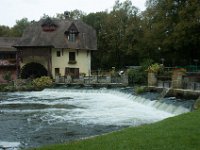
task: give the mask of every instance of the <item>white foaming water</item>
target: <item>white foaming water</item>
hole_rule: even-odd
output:
[[[18,148],[20,145],[20,143],[18,142],[12,142],[0,141],[0,150],[2,149],[3,150],[18,150]]]
[[[75,133],[68,136],[71,138],[78,139],[78,138],[88,136],[88,131],[90,131],[89,135],[103,134],[105,130],[109,132],[118,128],[122,128],[125,126],[135,126],[143,124],[151,123],[189,111],[190,110],[179,105],[175,106],[171,101],[167,104],[157,100],[152,101],[144,98],[121,92],[117,90],[113,90],[101,89],[97,90],[57,89],[47,89],[40,92],[25,92],[5,93],[1,93],[0,102],[0,120],[1,124],[0,133],[0,149],[9,149],[16,150],[22,147],[36,146],[46,144],[50,141],[50,143],[55,143],[60,140],[66,140],[68,137],[63,137],[63,133],[69,132],[70,133]],[[20,142],[9,142],[11,141],[15,141],[20,138]],[[9,133],[16,133],[17,137]],[[7,140],[8,142],[3,142]]]
[[[62,122],[68,122],[81,124],[85,125],[89,124],[108,125],[133,125],[133,126],[142,124],[155,122],[163,119],[182,113],[190,111],[183,107],[178,108],[172,105],[160,103],[159,101],[151,101],[144,98],[139,97],[129,94],[116,91],[103,89],[97,90],[85,90],[53,89],[47,89],[40,92],[24,92],[14,93],[13,96],[19,97],[19,99],[12,100],[12,98],[7,101],[0,103],[0,105],[11,104],[13,103],[18,104],[44,104],[50,106],[58,105],[62,106],[69,105],[76,106],[72,109],[54,108],[35,109],[27,110],[29,109],[21,110],[4,110],[7,112],[15,112],[19,111],[20,113],[27,112],[43,112],[37,116],[43,121],[47,122],[51,124]],[[31,118],[28,119],[30,122]]]

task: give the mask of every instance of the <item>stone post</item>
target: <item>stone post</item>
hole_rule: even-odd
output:
[[[183,88],[183,76],[185,73],[186,72],[185,69],[177,69],[173,71],[172,78],[172,88],[179,89]]]
[[[58,83],[60,82],[60,77],[61,76],[57,75],[55,77],[55,82]]]
[[[157,79],[156,74],[152,72],[148,72],[148,86],[157,86]]]

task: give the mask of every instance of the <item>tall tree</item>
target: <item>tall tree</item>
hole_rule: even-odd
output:
[[[11,32],[9,27],[7,26],[1,25],[0,28],[0,37],[7,37],[11,35],[11,33],[9,32]]]
[[[74,10],[67,12],[69,11],[67,11],[63,13],[58,13],[56,14],[56,18],[62,19],[66,19],[66,17],[68,17],[70,19],[78,20],[84,18],[82,17],[86,16],[86,13],[80,10],[76,9]],[[66,14],[67,16],[65,16]]]
[[[96,51],[91,55],[93,55],[92,60],[92,67],[93,69],[102,68],[109,68],[110,66],[108,67],[109,56],[107,52],[108,45],[108,41],[106,41],[107,39],[105,38],[106,32],[106,22],[108,17],[108,13],[106,12],[98,12],[96,13],[91,13],[87,15],[82,18],[84,22],[91,26],[96,30],[97,36],[98,41],[97,39],[98,45],[97,43],[98,49],[98,51]]]
[[[138,9],[132,5],[131,1],[130,0],[126,0],[126,1],[122,3],[118,1],[116,1],[112,11],[110,13],[106,12],[104,12],[92,13],[84,17],[83,19],[86,23],[91,25],[96,29],[98,37],[98,47],[99,51],[97,53],[93,53],[98,57],[92,57],[95,58],[95,63],[98,62],[98,67],[108,68],[115,67],[120,68],[126,65],[129,65],[132,58],[130,54],[129,56],[129,51],[131,51],[129,47],[132,44],[129,44],[132,40],[128,30],[127,31],[128,26],[132,26],[133,20],[137,19]],[[137,37],[136,35],[135,38]]]
[[[11,30],[12,34],[12,36],[14,36],[18,37],[22,36],[23,32],[25,29],[30,23],[27,18],[22,18],[21,20],[17,20],[16,22],[16,26],[15,24]]]
[[[200,32],[199,33],[200,25],[199,19],[200,9],[200,0],[181,0],[183,1],[177,0],[147,0],[147,9],[144,14],[144,18],[146,23],[145,37],[143,38],[148,41],[152,44],[147,44],[148,48],[156,55],[160,57],[165,57],[165,59],[169,64],[176,65],[183,65],[192,63],[192,60],[196,58],[196,57],[200,57],[199,46],[200,40],[199,42]]]

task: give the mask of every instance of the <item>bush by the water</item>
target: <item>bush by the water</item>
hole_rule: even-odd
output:
[[[4,74],[3,75],[3,79],[7,81],[7,82],[10,81],[11,81],[11,72],[7,71],[9,72],[7,72]]]
[[[199,97],[194,104],[193,108],[194,106],[194,109],[199,110],[200,110],[200,97]]]
[[[52,86],[53,82],[51,78],[46,76],[42,76],[42,77],[34,79],[32,82],[33,86],[37,88],[43,88]]]
[[[136,86],[134,89],[135,93],[137,94],[141,94],[145,92],[146,92],[146,88],[142,86]]]
[[[4,91],[4,90],[7,85],[8,84],[0,84],[0,90],[1,92]]]
[[[131,69],[128,70],[128,76],[129,84],[143,84],[147,83],[147,74],[146,70],[149,66],[153,64],[153,60],[149,59],[145,59],[145,61],[144,59],[140,65],[140,67],[138,67]]]
[[[128,72],[128,76],[129,84],[135,84],[133,83],[140,84],[144,84],[146,81],[147,76],[146,78],[146,72],[145,72],[140,69],[129,69]]]
[[[8,83],[4,84],[0,84],[0,92],[5,92],[22,91],[28,91],[41,90],[47,87],[51,87],[53,84],[53,82],[51,78],[46,76],[42,76],[44,77],[37,78],[33,80],[28,80],[18,79],[13,82]]]

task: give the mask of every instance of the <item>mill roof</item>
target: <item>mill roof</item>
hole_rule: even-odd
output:
[[[1,53],[3,51],[4,52],[15,51],[17,50],[13,47],[12,46],[16,44],[20,39],[19,37],[0,37],[0,49]]]
[[[34,22],[26,28],[24,32],[22,37],[17,44],[13,45],[16,47],[48,47],[61,48],[78,49],[93,50],[97,50],[97,44],[96,31],[90,26],[81,21],[77,20],[67,20],[49,19],[49,18],[45,20],[41,20],[38,22]],[[76,29],[77,38],[76,42],[70,42],[67,37],[66,33],[69,33],[70,28]]]

